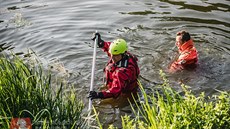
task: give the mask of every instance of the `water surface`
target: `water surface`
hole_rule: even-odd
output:
[[[146,89],[152,88],[157,84],[162,82],[159,76],[159,70],[167,71],[167,67],[173,59],[177,52],[175,45],[175,33],[183,29],[189,31],[199,52],[199,67],[194,71],[186,71],[174,74],[166,73],[173,87],[180,90],[180,83],[182,82],[190,86],[196,94],[205,91],[207,95],[215,94],[219,90],[229,91],[230,75],[230,0],[180,0],[158,0],[154,1],[148,0],[143,1],[137,0],[100,0],[96,1],[92,0],[83,1],[77,0],[4,0],[0,0],[0,43],[3,48],[12,49],[16,52],[27,52],[28,48],[33,49],[42,60],[44,65],[53,66],[60,76],[69,76],[68,82],[73,83],[85,103],[87,108],[88,101],[86,97],[90,84],[91,70],[93,50],[92,45],[93,41],[90,40],[92,34],[96,29],[101,33],[103,40],[112,41],[117,38],[124,38],[128,43],[130,51],[138,56],[141,73],[141,81]],[[119,109],[114,109],[108,106],[99,106],[104,117],[105,121],[105,125],[111,123],[119,127],[121,126],[119,116],[125,114],[132,114],[129,106]],[[96,71],[95,82],[96,84],[95,89],[102,85],[103,75],[103,68],[108,58],[101,50],[97,49]]]

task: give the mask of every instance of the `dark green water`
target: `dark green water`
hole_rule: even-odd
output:
[[[186,71],[174,74],[165,73],[174,87],[179,89],[180,81],[190,86],[195,93],[199,93],[205,91],[208,96],[217,92],[216,90],[225,90],[229,91],[230,81],[230,0],[189,0],[185,1],[169,0],[158,0],[154,1],[148,0],[141,1],[141,0],[89,0],[85,1],[71,0],[0,0],[0,44],[4,47],[10,46],[16,52],[22,52],[26,53],[28,48],[32,49],[38,54],[45,66],[52,66],[59,76],[65,77],[69,76],[68,82],[73,83],[85,103],[87,109],[88,100],[86,97],[90,85],[91,67],[93,51],[91,37],[92,33],[96,30],[100,32],[104,40],[113,41],[116,37],[124,38],[128,43],[130,51],[138,55],[141,72],[142,80],[145,87],[154,87],[156,83],[162,83],[159,77],[159,70],[167,71],[167,67],[174,57],[177,51],[174,45],[176,32],[183,29],[189,31],[193,38],[197,49],[199,52],[199,67],[194,71]],[[102,114],[105,114],[105,123],[113,123],[119,127],[120,123],[119,115],[124,114],[131,114],[129,107],[125,107],[123,111],[119,109],[114,110],[109,106],[102,107],[103,111]],[[98,49],[96,64],[95,89],[102,85],[103,75],[102,70],[108,58],[103,52]]]

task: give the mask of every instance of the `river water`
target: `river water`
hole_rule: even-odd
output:
[[[100,32],[104,40],[111,41],[119,37],[125,39],[128,43],[130,51],[138,56],[141,73],[141,80],[145,89],[152,88],[163,81],[159,78],[159,69],[164,70],[173,87],[179,89],[181,81],[186,84],[197,94],[204,91],[208,95],[216,94],[218,90],[230,91],[230,1],[228,0],[124,0],[86,0],[88,1],[78,0],[0,0],[0,45],[8,49],[14,49],[15,52],[24,53],[31,49],[40,57],[43,63],[48,66],[52,66],[60,76],[68,77],[68,82],[72,83],[83,100],[86,104],[86,110],[88,101],[86,95],[89,89],[91,73],[93,50],[93,41],[90,40],[92,33],[96,30]],[[173,74],[167,73],[167,67],[174,58],[177,52],[175,45],[175,34],[181,30],[185,30],[189,31],[194,41],[199,54],[199,65],[197,69],[193,71],[185,71]],[[119,115],[124,114],[131,114],[129,106],[122,110],[118,109],[112,110],[107,106],[101,106],[105,121],[105,125],[111,123],[119,127],[121,126],[120,122]],[[103,75],[103,69],[108,58],[101,50],[97,49],[95,84],[95,89],[102,85]]]

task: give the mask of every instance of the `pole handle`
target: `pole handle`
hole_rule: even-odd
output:
[[[94,48],[93,55],[92,65],[91,78],[90,91],[93,91],[94,79],[95,73],[95,69],[96,55],[96,49],[98,42],[98,35],[94,35],[96,36],[94,44]],[[92,107],[92,101],[90,97],[89,100],[89,104],[88,111],[91,111]],[[97,34],[97,31],[96,32]]]

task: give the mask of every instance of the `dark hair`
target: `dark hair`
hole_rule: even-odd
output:
[[[182,42],[185,42],[191,39],[190,34],[189,33],[185,31],[180,31],[182,32],[178,32],[177,35],[178,36],[182,36],[182,39],[181,37]]]

